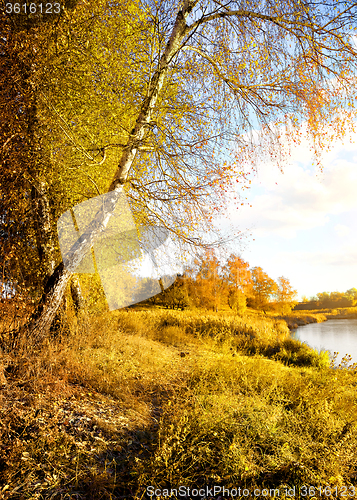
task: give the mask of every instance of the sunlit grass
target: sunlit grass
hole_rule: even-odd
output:
[[[290,339],[288,325],[279,318],[252,311],[241,317],[231,312],[171,311],[159,310],[105,312],[98,316],[83,315],[78,319],[69,311],[71,334],[48,341],[32,355],[22,356],[16,352],[3,359],[10,398],[14,392],[17,398],[10,411],[5,398],[1,401],[2,441],[9,451],[9,459],[2,463],[0,482],[8,486],[4,493],[18,489],[21,498],[60,498],[58,491],[70,496],[77,492],[84,498],[141,498],[149,484],[161,488],[183,484],[190,487],[213,484],[229,487],[273,487],[298,486],[303,484],[340,486],[355,483],[357,456],[356,420],[357,416],[356,373],[354,369],[332,370],[326,353],[312,350],[297,340]],[[72,401],[73,407],[97,408],[99,400],[116,407],[109,418],[90,415],[80,437],[76,437],[77,427],[56,414]],[[21,398],[26,398],[27,406],[20,404]],[[121,421],[129,423],[127,427],[121,427]]]
[[[347,480],[347,473],[355,463],[357,438],[354,431],[357,412],[352,402],[357,398],[351,389],[341,387],[339,377],[334,378],[327,372],[316,374],[315,370],[307,369],[302,372],[295,368],[287,368],[263,359],[242,357],[237,359],[210,359],[205,367],[196,370],[188,382],[189,388],[177,400],[167,402],[160,430],[160,442],[152,459],[142,464],[141,473],[141,485],[152,484],[163,487],[168,484],[185,484],[192,487],[202,484],[220,484],[226,487],[239,486],[279,487],[309,485],[340,485]]]

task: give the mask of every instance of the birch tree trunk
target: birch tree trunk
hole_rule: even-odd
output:
[[[71,295],[76,315],[78,315],[80,311],[83,307],[83,297],[81,288],[80,283],[78,277],[74,276],[73,275],[70,286],[71,294]]]
[[[62,300],[64,293],[73,273],[100,234],[105,229],[114,210],[117,201],[139,148],[145,137],[147,129],[150,124],[152,113],[167,76],[168,69],[171,62],[180,49],[181,44],[188,30],[186,20],[198,0],[185,0],[176,17],[175,23],[168,41],[149,86],[147,95],[141,107],[140,112],[123,152],[115,175],[108,191],[113,194],[107,200],[104,207],[96,215],[83,234],[72,247],[66,260],[66,265],[62,262],[57,266],[47,282],[41,300],[24,328],[26,333],[30,338],[30,343],[32,347],[48,333]]]

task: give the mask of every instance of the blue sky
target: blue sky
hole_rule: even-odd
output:
[[[226,226],[229,222],[235,229],[243,231],[249,229],[252,236],[233,246],[233,250],[249,263],[251,267],[260,266],[274,280],[283,275],[288,278],[297,291],[300,299],[304,295],[309,297],[323,291],[345,291],[350,288],[357,287],[357,134],[349,134],[343,142],[336,142],[331,146],[330,151],[323,154],[323,172],[314,166],[308,141],[304,140],[300,146],[295,146],[291,152],[290,160],[281,173],[275,164],[268,162],[258,164],[257,174],[252,178],[251,189],[244,191],[248,204],[237,209],[232,200],[227,209],[227,219],[222,223]]]

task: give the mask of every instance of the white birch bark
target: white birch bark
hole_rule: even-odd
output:
[[[35,343],[47,334],[61,302],[64,293],[72,274],[89,250],[96,239],[105,228],[115,208],[116,202],[122,190],[122,186],[126,181],[130,169],[145,135],[152,116],[153,111],[159,95],[163,87],[171,61],[178,52],[188,29],[186,23],[187,18],[198,0],[185,0],[176,17],[175,23],[163,54],[160,59],[156,70],[149,86],[147,96],[143,103],[134,128],[124,150],[115,175],[109,189],[112,194],[107,200],[103,209],[98,212],[95,218],[83,234],[73,246],[67,258],[65,268],[62,262],[55,269],[47,283],[42,299],[25,327],[27,332]]]

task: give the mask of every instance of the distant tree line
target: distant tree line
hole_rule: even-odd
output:
[[[319,293],[309,299],[307,297],[303,297],[303,301],[295,306],[295,310],[305,310],[324,309],[328,309],[348,307],[352,307],[357,305],[357,288],[352,288],[344,292],[325,292]]]
[[[245,261],[238,255],[231,254],[225,263],[221,263],[213,250],[206,250],[201,257],[196,259],[192,268],[185,271],[184,275],[178,277],[173,285],[160,294],[150,299],[151,303],[174,309],[200,308],[217,311],[220,307],[228,307],[240,314],[244,313],[247,307],[265,311],[273,310],[283,313],[288,313],[297,304],[296,297],[297,292],[292,287],[288,279],[282,276],[276,282],[265,273],[261,267],[249,267],[249,263]]]

